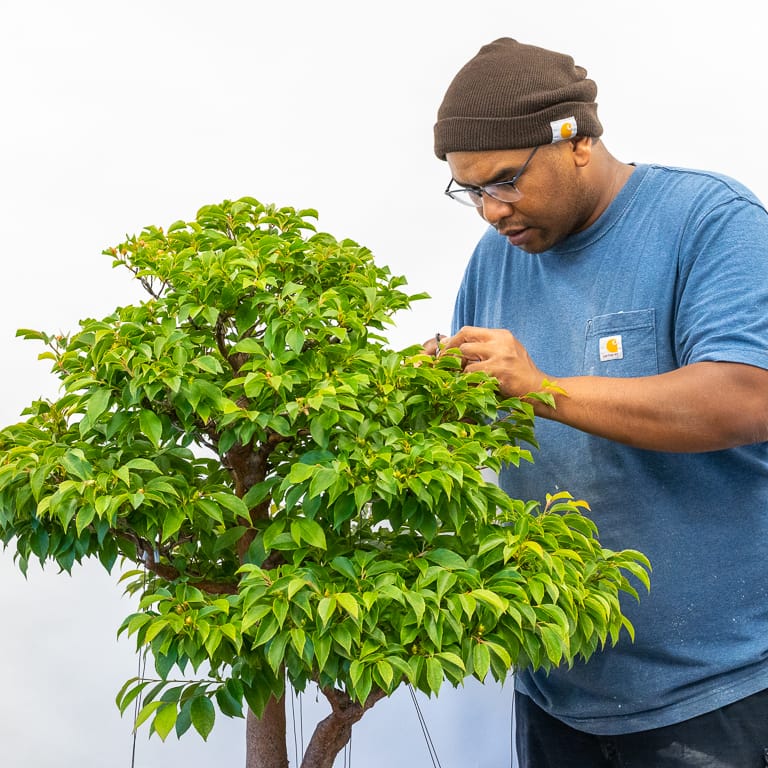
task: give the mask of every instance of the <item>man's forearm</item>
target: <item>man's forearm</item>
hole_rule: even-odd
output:
[[[637,378],[577,377],[554,380],[567,394],[555,394],[556,409],[536,402],[535,407],[537,415],[555,420],[586,432],[639,448],[662,451],[693,452],[716,450],[768,440],[768,371],[748,365],[717,362],[702,362],[656,376]]]

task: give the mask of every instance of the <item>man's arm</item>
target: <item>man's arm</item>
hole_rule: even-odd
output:
[[[744,364],[721,362],[699,362],[659,375],[634,378],[617,378],[588,376],[557,378],[538,369],[521,343],[507,330],[464,327],[455,336],[440,342],[443,348],[453,347],[461,350],[465,372],[482,371],[498,379],[502,395],[521,396],[542,389],[545,380],[556,383],[567,395],[554,393],[556,409],[537,402],[533,406],[538,416],[555,420],[580,430],[638,448],[662,451],[697,452],[724,449],[768,440],[768,370]]]

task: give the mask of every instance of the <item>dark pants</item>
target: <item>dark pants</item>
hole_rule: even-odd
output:
[[[517,754],[520,768],[766,768],[768,764],[768,691],[764,691],[715,711],[671,726],[635,733],[613,736],[598,736],[576,730],[547,714],[524,695],[515,692],[515,709]]]

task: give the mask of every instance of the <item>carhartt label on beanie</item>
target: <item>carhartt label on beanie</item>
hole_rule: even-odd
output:
[[[595,83],[586,77],[586,70],[574,64],[572,57],[535,46],[522,44],[511,38],[501,38],[483,47],[458,73],[450,84],[438,112],[438,118],[434,127],[435,153],[443,161],[447,153],[454,151],[475,151],[528,148],[569,138],[575,135],[598,137],[602,132],[595,101],[597,90]]]

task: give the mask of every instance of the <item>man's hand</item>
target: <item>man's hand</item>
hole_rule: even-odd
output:
[[[444,334],[436,333],[434,337],[432,337],[423,343],[423,349],[424,353],[433,357],[437,357],[441,349],[445,348],[443,340],[447,338]]]
[[[546,377],[535,365],[525,348],[514,335],[507,330],[464,326],[456,335],[441,342],[441,349],[457,348],[461,353],[464,372],[482,371],[498,380],[501,394],[506,397],[520,397],[532,392],[542,391]]]

